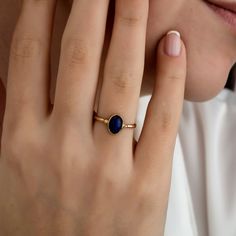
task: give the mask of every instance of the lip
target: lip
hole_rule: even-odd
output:
[[[213,2],[205,1],[208,6],[219,16],[223,19],[225,23],[227,23],[234,32],[236,35],[236,2],[234,3],[224,3],[217,1],[219,2]]]
[[[233,12],[236,13],[236,2],[229,2],[213,1],[209,1],[207,0],[205,1],[209,3],[225,9]]]

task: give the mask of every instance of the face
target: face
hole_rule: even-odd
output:
[[[202,101],[207,100],[215,96],[223,89],[228,77],[229,72],[231,68],[236,61],[236,32],[225,22],[208,6],[204,0],[150,0],[150,9],[147,33],[146,60],[146,66],[143,83],[142,94],[147,94],[151,93],[154,80],[155,70],[155,50],[158,42],[161,38],[168,30],[173,29],[180,31],[187,49],[188,66],[185,99],[193,101]],[[53,70],[55,76],[57,67],[56,65],[59,57],[60,38],[65,26],[70,7],[71,0],[60,0],[57,10],[55,34],[53,38]],[[1,33],[5,38],[9,38],[11,34],[11,29],[16,19],[16,13],[19,7],[19,0],[7,0],[7,2],[0,1],[0,9],[5,9],[1,13],[0,23]],[[0,64],[0,71],[6,71],[7,66],[6,64],[9,45],[5,44],[11,41],[5,39],[4,47],[0,39],[0,50],[2,53]],[[111,6],[109,17],[109,22],[105,47],[108,48],[112,25],[112,18],[114,15],[114,10]],[[221,0],[221,2],[229,2],[229,0]]]
[[[153,77],[154,72],[153,71],[155,60],[155,51],[156,43],[165,32],[170,29],[175,29],[179,30],[186,45],[187,50],[188,66],[185,99],[193,101],[200,101],[207,100],[217,95],[224,87],[228,77],[229,72],[236,60],[236,31],[233,32],[232,27],[227,23],[207,5],[205,1],[201,0],[150,0],[150,9],[147,38],[147,72],[149,75],[147,80]],[[229,0],[221,0],[221,2],[229,2]],[[149,82],[151,86],[151,79]]]

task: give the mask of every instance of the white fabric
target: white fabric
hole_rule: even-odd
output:
[[[183,112],[175,149],[172,179],[167,218],[165,236],[236,236],[236,93],[224,88],[216,97],[209,101],[202,103],[184,102]],[[151,96],[140,97],[140,101],[137,119],[137,128],[135,132],[135,137],[138,141],[142,128],[147,106]]]

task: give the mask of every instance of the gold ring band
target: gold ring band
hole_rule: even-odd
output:
[[[122,129],[127,128],[132,129],[136,128],[137,125],[135,123],[133,124],[125,124],[123,121],[122,117],[120,115],[116,114],[111,115],[109,118],[105,118],[98,116],[98,115],[95,111],[94,113],[94,120],[104,123],[106,125],[109,132],[109,133],[114,134],[118,134]]]

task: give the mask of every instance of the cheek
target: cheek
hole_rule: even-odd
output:
[[[203,35],[199,34],[188,36],[186,32],[187,39],[186,37],[188,55],[188,59],[187,76],[185,96],[186,99],[192,101],[203,101],[208,100],[216,96],[224,87],[228,77],[229,72],[234,63],[233,59],[229,52],[227,52],[227,47],[221,45],[228,45],[223,42],[215,37],[213,41],[211,34],[207,34]]]
[[[147,40],[147,59],[149,67],[148,70],[154,77],[155,57],[155,49],[158,41],[169,29],[178,29],[181,33],[187,49],[187,57],[188,61],[187,76],[185,99],[192,101],[203,101],[208,100],[217,95],[224,87],[230,70],[236,60],[236,43],[235,36],[231,35],[225,28],[219,27],[219,22],[216,22],[214,17],[204,3],[198,0],[176,0],[174,6],[169,4],[174,1],[166,0],[157,1],[151,0],[150,3],[151,8],[149,18]]]

